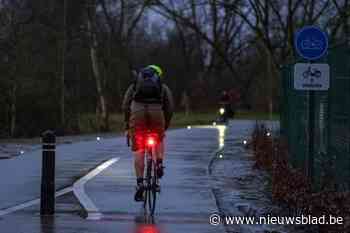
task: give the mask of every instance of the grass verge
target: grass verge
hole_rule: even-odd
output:
[[[178,128],[185,127],[189,125],[202,125],[211,124],[217,118],[218,114],[218,110],[211,110],[213,111],[201,112],[193,112],[187,115],[182,112],[176,112],[173,117],[171,125],[171,128]],[[78,127],[80,132],[70,133],[73,135],[83,135],[100,133],[99,130],[97,120],[95,114],[85,114],[80,117]],[[236,114],[235,119],[260,120],[279,120],[279,115],[275,113],[271,115],[267,113],[260,113],[244,111],[238,111]],[[121,133],[124,129],[124,116],[120,113],[115,113],[110,116],[110,133]],[[31,144],[40,142],[40,136],[35,138],[11,138],[13,139],[6,138],[0,139],[0,143],[27,143]]]
[[[208,112],[194,112],[187,115],[182,112],[176,112],[172,118],[171,127],[172,128],[186,127],[188,125],[200,125],[211,124],[217,118],[218,114],[215,110]],[[273,114],[242,111],[238,111],[236,114],[235,119],[260,120],[279,120],[279,115],[275,113]],[[96,118],[94,114],[85,114],[80,120],[80,128],[82,133],[94,133],[98,132],[98,126]],[[124,118],[122,114],[119,113],[110,115],[110,130],[113,132],[118,132],[123,131],[124,127]]]

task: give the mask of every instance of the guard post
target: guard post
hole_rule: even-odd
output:
[[[40,215],[53,215],[55,211],[55,159],[56,137],[53,131],[47,130],[42,135],[42,166],[41,189]]]

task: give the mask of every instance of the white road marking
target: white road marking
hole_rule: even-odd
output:
[[[119,160],[119,158],[113,158],[98,166],[86,175],[85,176],[81,178],[73,184],[73,192],[85,210],[87,214],[87,215],[86,219],[91,220],[97,220],[101,219],[102,215],[99,211],[98,209],[85,192],[85,188],[84,187],[87,182],[96,176],[111,165]]]
[[[58,191],[54,194],[56,198],[66,194],[73,191],[73,192],[88,214],[88,219],[100,219],[101,215],[98,210],[86,194],[84,190],[84,186],[86,182],[94,177],[107,168],[111,165],[119,160],[119,158],[114,158],[105,162],[98,166],[86,175],[74,183],[73,185]],[[25,202],[24,203],[0,210],[0,216],[3,216],[34,205],[40,204],[40,198],[38,198],[33,200]]]
[[[14,212],[37,204],[40,204],[40,198],[37,199],[35,199],[9,208],[0,210],[0,216],[3,216]],[[72,186],[68,187],[56,192],[55,195],[56,198],[63,195],[68,193],[72,191],[74,189],[71,187]]]

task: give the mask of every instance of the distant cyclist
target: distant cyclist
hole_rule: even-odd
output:
[[[164,133],[168,128],[172,117],[174,105],[171,90],[162,82],[163,76],[163,71],[158,65],[149,65],[141,70],[137,75],[133,84],[130,85],[125,94],[122,107],[125,117],[125,128],[128,134],[131,138],[132,146],[132,150],[134,154],[134,163],[137,182],[135,197],[135,201],[143,201],[143,195],[144,187],[143,182],[144,166],[145,168],[144,159],[145,152],[144,143],[145,132],[148,130],[155,132],[159,135],[159,140],[156,147],[156,156],[157,175],[160,179],[164,173],[163,159],[164,157]]]
[[[231,103],[230,96],[228,92],[224,90],[221,94],[219,101],[221,108],[223,108],[224,109],[223,116],[225,120],[225,122],[227,118],[231,116],[232,111],[231,107]]]

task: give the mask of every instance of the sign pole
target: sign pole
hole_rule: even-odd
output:
[[[308,128],[308,135],[309,133],[308,142],[308,151],[307,168],[306,166],[307,172],[307,176],[309,180],[310,184],[313,184],[314,172],[314,149],[315,151],[314,144],[315,140],[314,140],[315,120],[315,91],[313,90],[309,90],[309,100],[308,98],[309,109],[308,114],[309,112],[308,119],[309,123]],[[309,65],[311,66],[312,62],[313,61],[308,61]]]
[[[309,146],[308,151],[307,172],[308,178],[312,185],[313,181],[314,175],[314,144],[315,140],[314,140],[315,120],[315,91],[311,90],[310,92],[309,90],[309,117],[308,115],[309,121],[308,129],[309,133],[309,138],[308,142]]]
[[[317,27],[313,26],[305,26],[296,33],[295,38],[295,48],[297,53],[303,58],[308,61],[308,66],[307,70],[304,69],[306,64],[295,64],[294,83],[294,88],[297,90],[303,90],[308,91],[308,103],[309,107],[308,116],[308,151],[306,165],[307,176],[311,184],[313,184],[314,178],[314,166],[315,138],[314,140],[315,132],[315,90],[328,90],[329,86],[329,67],[327,64],[326,66],[319,64],[313,67],[312,62],[321,58],[326,55],[328,48],[328,38],[327,34]]]

